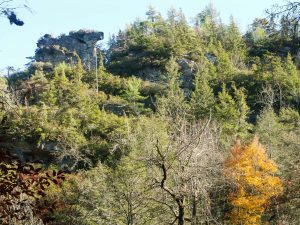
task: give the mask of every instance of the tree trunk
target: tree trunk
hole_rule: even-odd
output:
[[[184,203],[184,199],[183,197],[181,198],[176,200],[178,205],[178,225],[184,225],[184,206],[183,201]]]
[[[292,46],[292,51],[291,49],[292,54],[296,54],[297,45],[298,33],[298,23],[295,23],[293,27],[293,31]]]
[[[128,203],[128,210],[127,221],[127,225],[132,225],[133,223],[133,215],[132,204],[130,203]]]
[[[191,225],[197,225],[197,203],[196,198],[197,197],[193,196],[192,201],[192,213],[191,218],[192,216],[191,221]]]

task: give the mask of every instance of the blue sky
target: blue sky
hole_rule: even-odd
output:
[[[25,24],[23,27],[11,26],[5,18],[0,18],[0,72],[4,73],[4,68],[8,66],[13,66],[16,68],[24,68],[24,66],[29,60],[25,58],[34,55],[37,40],[46,33],[48,33],[56,36],[63,33],[67,33],[72,30],[78,30],[83,28],[103,31],[105,36],[103,43],[107,42],[109,35],[115,34],[119,29],[123,29],[128,24],[132,22],[137,18],[145,18],[145,13],[149,5],[153,6],[165,16],[168,9],[172,7],[177,8],[181,8],[186,16],[189,20],[202,10],[211,2],[220,13],[221,18],[224,23],[228,22],[230,15],[234,17],[242,31],[246,30],[248,25],[257,17],[263,17],[265,9],[276,3],[282,4],[285,0],[26,0],[32,10],[32,13],[25,10],[18,10],[18,16],[24,20]],[[17,3],[25,0],[13,0]]]

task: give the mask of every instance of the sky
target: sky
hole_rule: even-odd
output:
[[[30,61],[27,57],[34,56],[37,40],[47,33],[57,36],[63,33],[68,33],[73,30],[88,29],[103,31],[105,37],[102,43],[107,43],[109,36],[117,33],[119,29],[123,29],[137,18],[146,18],[145,13],[150,5],[154,7],[165,17],[169,8],[182,9],[188,21],[203,10],[208,4],[212,3],[220,14],[222,21],[226,24],[232,14],[239,26],[242,32],[246,31],[248,26],[256,18],[265,16],[265,9],[270,8],[274,3],[283,4],[285,0],[13,0],[13,4],[17,5],[25,2],[31,7],[31,12],[24,9],[18,9],[17,14],[25,23],[22,27],[10,25],[6,18],[0,17],[0,73],[5,73],[5,67],[12,66],[16,68],[25,69],[24,65]]]

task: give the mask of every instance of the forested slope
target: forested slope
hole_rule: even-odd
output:
[[[180,10],[171,9],[166,19],[152,7],[146,12],[146,20],[137,20],[111,38],[107,48],[100,51],[97,71],[88,70],[79,62],[71,66],[63,62],[52,70],[43,70],[43,66],[1,79],[0,144],[2,152],[18,157],[22,162],[9,164],[7,160],[0,163],[0,179],[1,185],[0,212],[2,224],[46,224],[263,224],[300,224],[300,115],[299,36],[298,23],[286,16],[285,11],[271,11],[276,17],[255,19],[246,34],[242,35],[234,19],[228,24],[223,24],[213,6],[208,6],[189,23]],[[13,182],[10,174],[16,174],[22,185]]]

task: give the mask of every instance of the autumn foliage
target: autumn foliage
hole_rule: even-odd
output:
[[[234,184],[234,189],[229,196],[229,200],[233,208],[229,216],[232,224],[255,225],[261,224],[261,218],[269,203],[271,198],[280,195],[283,190],[282,183],[280,179],[274,175],[277,171],[277,167],[273,161],[269,159],[263,146],[259,143],[258,138],[256,138],[248,145],[243,147],[238,141],[232,148],[231,155],[227,160],[225,164],[225,174]]]
[[[61,171],[45,171],[29,163],[23,163],[0,149],[0,223],[4,225],[14,223],[19,223],[23,224],[32,217],[33,217],[41,213],[45,209],[50,210],[55,206],[52,204],[45,205],[45,202],[41,201],[42,197],[45,197],[47,189],[52,185],[60,185],[64,178],[64,173]]]

